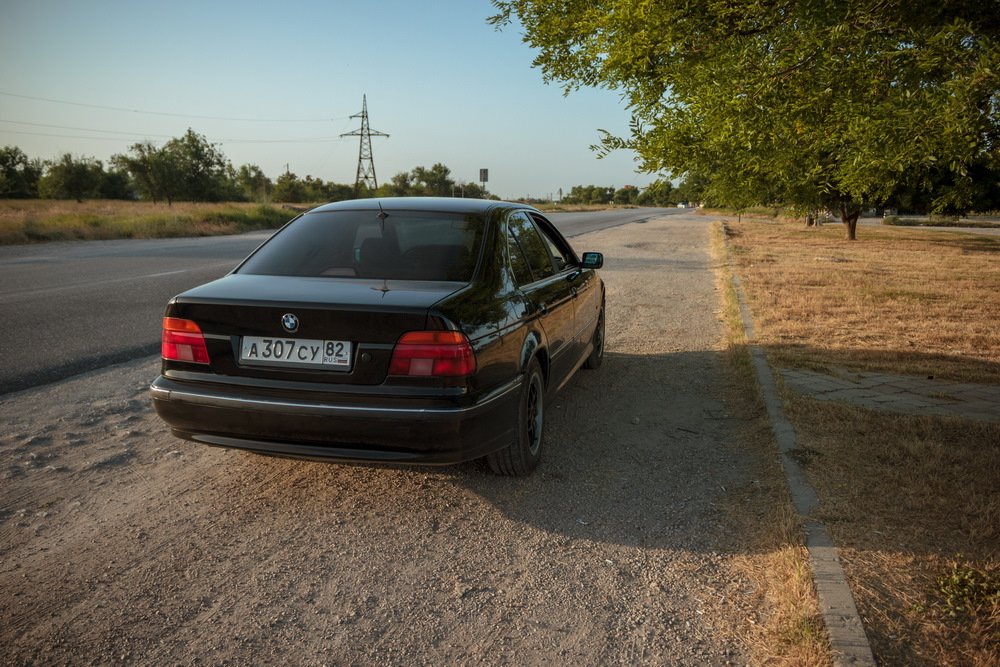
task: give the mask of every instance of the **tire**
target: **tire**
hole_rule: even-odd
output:
[[[593,348],[590,354],[583,364],[584,369],[596,369],[600,367],[603,361],[605,341],[605,310],[603,302],[600,311],[596,328],[593,336],[592,343]]]
[[[486,456],[493,473],[512,476],[522,476],[530,474],[537,466],[541,458],[543,441],[544,417],[545,383],[538,360],[533,359],[529,364],[521,385],[521,392],[518,408],[517,424],[515,440],[505,448]]]

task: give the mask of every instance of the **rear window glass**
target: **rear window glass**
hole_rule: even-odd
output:
[[[373,211],[335,211],[306,214],[275,235],[239,269],[238,273],[264,275],[351,278],[387,280],[470,281],[477,262],[483,235],[484,220],[478,216],[454,213],[391,211],[383,218]]]

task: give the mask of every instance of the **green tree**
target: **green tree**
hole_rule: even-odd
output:
[[[181,175],[180,168],[173,154],[161,148],[157,148],[153,142],[147,140],[131,145],[128,153],[112,155],[111,162],[116,168],[125,171],[131,175],[141,195],[150,198],[154,204],[160,199],[164,199],[170,204],[181,192]]]
[[[413,192],[413,183],[409,172],[399,172],[392,177],[388,183],[384,183],[380,185],[376,192],[377,196],[382,197],[395,197],[410,196]]]
[[[678,204],[679,200],[673,185],[670,181],[661,179],[652,183],[644,189],[640,194],[638,200],[639,205],[664,207]]]
[[[98,188],[98,196],[102,199],[115,199],[128,200],[136,198],[136,193],[131,180],[130,175],[126,171],[113,168],[103,172],[100,184]]]
[[[325,189],[326,195],[325,200],[329,202],[343,201],[351,199],[353,196],[353,186],[351,185],[328,182]]]
[[[655,3],[647,0],[492,0],[500,12],[489,20],[500,28],[517,18],[525,29],[524,41],[539,51],[534,62],[546,80],[562,82],[567,92],[586,85],[621,90],[634,119],[628,137],[605,134],[598,150],[631,149],[638,153],[643,171],[681,176],[689,172],[711,176],[705,196],[723,204],[745,206],[750,198],[788,203],[804,211],[822,206],[840,212],[848,238],[855,239],[857,218],[865,205],[886,201],[906,186],[932,191],[933,209],[964,209],[972,204],[972,165],[982,161],[995,168],[1000,127],[1000,19],[995,4],[970,0],[890,2],[879,0],[663,0]]]
[[[912,185],[901,190],[887,202],[887,206],[898,209],[901,213],[905,212],[922,214],[932,212],[947,214],[960,214],[964,210],[950,205],[936,210],[933,193],[942,189],[956,186],[952,173],[941,173],[932,177],[936,181],[931,188],[923,188]],[[971,182],[969,196],[972,202],[970,210],[984,212],[1000,210],[1000,171],[990,167],[982,160],[970,166],[968,170]]]
[[[429,169],[420,166],[413,169],[411,173],[411,194],[419,196],[432,196],[451,197],[452,189],[455,185],[455,181],[450,176],[451,172],[449,168],[440,163],[436,163]]]
[[[104,177],[104,171],[102,163],[94,158],[84,157],[77,158],[66,152],[60,159],[45,162],[45,172],[39,182],[39,193],[43,198],[56,199],[74,199],[81,204],[85,198],[93,198],[99,196],[99,189]]]
[[[474,182],[460,183],[456,182],[453,188],[453,196],[458,197],[480,199],[487,199],[491,196],[488,190],[484,189],[482,185]]]
[[[575,204],[586,203],[589,199],[589,195],[586,194],[584,186],[576,185],[577,186],[572,186],[569,192],[562,197],[562,202],[568,204]]]
[[[196,133],[190,127],[183,137],[171,139],[164,146],[162,150],[169,155],[179,174],[180,182],[179,198],[187,200],[207,202],[234,199],[235,177],[230,164],[216,144],[209,143],[205,137]]]
[[[308,201],[308,194],[305,186],[294,173],[286,172],[277,179],[271,194],[273,200],[277,202],[296,203],[300,203]]]
[[[692,173],[688,173],[673,191],[676,203],[683,202],[697,203],[705,200],[711,180],[707,177]]]
[[[15,146],[6,146],[0,150],[0,197],[21,199],[34,198],[38,197],[38,183],[43,172],[43,164],[39,159],[32,160],[19,148]]]
[[[562,202],[569,204],[605,204],[612,203],[615,198],[615,189],[612,187],[603,187],[592,185],[583,186],[578,185],[572,187],[569,193],[563,197]]]
[[[639,190],[634,186],[628,185],[615,191],[614,196],[614,203],[621,205],[633,205],[637,204],[639,196]]]
[[[248,201],[265,202],[269,196],[274,184],[263,172],[258,165],[246,164],[237,169],[235,179],[236,185],[244,199]]]
[[[487,198],[491,196],[480,184],[472,182],[460,183],[451,178],[451,169],[438,162],[429,169],[422,166],[417,167],[409,172],[400,172],[394,175],[389,181],[380,185],[373,195],[381,197],[423,196],[463,197],[468,198]]]

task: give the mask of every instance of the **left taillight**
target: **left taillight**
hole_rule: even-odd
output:
[[[452,331],[419,331],[404,334],[396,343],[390,363],[388,374],[394,376],[453,377],[459,377],[473,374],[476,369],[475,355],[468,339],[463,333]]]
[[[199,326],[193,321],[175,318],[165,317],[163,323],[163,329],[161,350],[163,359],[209,364],[210,361],[204,336]]]

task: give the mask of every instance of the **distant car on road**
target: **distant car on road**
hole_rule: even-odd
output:
[[[524,475],[536,468],[542,452],[545,404],[579,367],[597,368],[604,357],[605,289],[598,272],[604,257],[595,251],[578,256],[556,228],[534,208],[520,204],[467,199],[395,198],[340,202],[315,208],[292,220],[225,277],[179,295],[169,302],[163,324],[162,373],[152,384],[153,404],[176,436],[207,444],[287,457],[323,460],[445,464],[486,457],[495,473]]]
[[[686,208],[688,207],[686,203],[685,203],[682,202],[677,204],[677,208]]]

